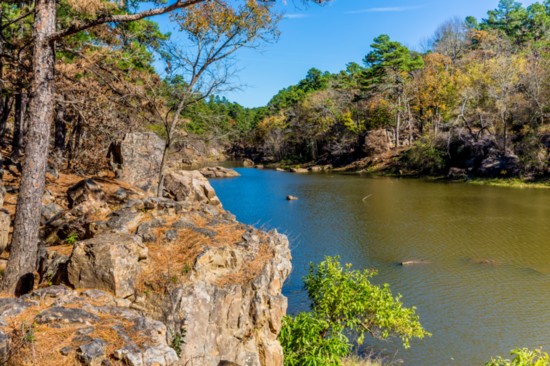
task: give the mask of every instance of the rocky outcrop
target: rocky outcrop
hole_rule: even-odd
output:
[[[238,177],[241,175],[235,171],[235,170],[217,166],[218,167],[206,167],[200,170],[200,173],[207,178],[221,178]]]
[[[42,289],[18,299],[0,299],[0,356],[17,354],[27,360],[35,356],[34,363],[46,366],[62,364],[105,365],[203,365],[282,366],[282,350],[277,340],[287,303],[281,288],[291,269],[289,245],[286,237],[275,232],[265,233],[238,223],[233,215],[225,211],[207,179],[198,171],[172,171],[166,175],[164,197],[155,197],[120,182],[103,177],[85,181],[63,175],[63,183],[72,187],[67,191],[52,186],[42,214],[41,237],[43,244],[38,272]],[[32,346],[25,342],[22,349],[15,353],[13,346],[30,334],[35,340]]]
[[[107,233],[85,241],[79,242],[75,245],[67,266],[68,282],[76,288],[94,288],[113,292],[118,297],[125,298],[134,295],[135,281],[140,269],[139,262],[147,258],[148,252],[147,247],[143,245],[141,239],[134,235],[125,234]]]
[[[11,298],[0,299],[0,359],[2,364],[20,365],[25,364],[45,365],[78,364],[93,366],[108,365],[118,361],[122,364],[134,366],[154,365],[165,366],[178,365],[178,357],[176,351],[167,344],[164,324],[127,307],[128,303],[114,297],[108,293],[97,290],[75,291],[63,286],[53,286],[38,290],[19,299]],[[18,347],[16,352],[10,345]],[[24,341],[32,337],[32,342]]]
[[[157,188],[158,182],[159,170],[165,145],[164,141],[154,133],[150,132],[148,133],[130,133],[125,135],[124,139],[111,145],[109,154],[112,166],[119,180],[126,182],[145,191],[154,192]]]
[[[212,187],[206,178],[199,171],[180,171],[176,172],[171,172],[166,175],[164,182],[164,189],[167,196],[172,198],[179,202],[185,202],[193,204],[197,204],[206,203],[214,205],[221,205],[221,203]]]
[[[181,364],[217,365],[223,360],[230,361],[243,366],[281,366],[283,356],[281,347],[277,340],[282,318],[286,314],[287,300],[281,293],[282,286],[291,269],[289,245],[286,237],[275,232],[266,235],[250,230],[236,247],[211,248],[202,253],[195,262],[189,284],[185,286],[175,286],[168,297],[161,302],[166,318],[164,322],[172,332],[176,332],[181,328],[186,329],[181,341]]]

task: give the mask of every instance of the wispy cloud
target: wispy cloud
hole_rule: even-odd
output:
[[[289,19],[296,19],[305,18],[309,16],[308,14],[302,13],[286,13],[288,14],[284,14],[284,18]]]
[[[393,12],[401,12],[413,10],[420,8],[422,6],[404,6],[400,7],[376,7],[360,9],[346,12],[346,14],[353,14],[372,13]]]

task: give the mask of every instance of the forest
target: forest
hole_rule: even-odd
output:
[[[440,176],[450,175],[496,177],[519,176],[534,178],[548,176],[550,139],[548,123],[550,108],[550,1],[538,2],[526,7],[511,0],[502,0],[496,9],[489,11],[486,18],[479,20],[472,17],[448,19],[424,43],[422,52],[411,50],[384,34],[373,40],[370,50],[360,62],[350,62],[343,71],[333,74],[312,68],[301,81],[280,91],[265,108],[259,108],[250,133],[244,135],[240,143],[246,152],[264,161],[292,164],[312,162],[344,166],[357,162],[351,167],[367,169],[385,161],[384,169],[393,173]]]

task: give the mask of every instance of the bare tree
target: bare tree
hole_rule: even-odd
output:
[[[437,29],[432,40],[432,47],[434,51],[449,57],[454,61],[461,57],[467,49],[467,27],[465,21],[458,17],[454,17],[441,24]]]
[[[164,50],[164,56],[172,83],[169,100],[175,101],[163,116],[159,113],[164,128],[166,141],[161,164],[157,193],[160,197],[163,192],[164,172],[168,154],[174,142],[176,130],[180,122],[182,112],[191,105],[213,94],[228,88],[235,70],[232,55],[241,48],[255,48],[262,42],[272,41],[278,37],[277,26],[280,16],[272,12],[270,5],[250,2],[234,9],[223,2],[213,2],[197,5],[173,17],[188,36],[188,44],[183,48],[171,43]]]

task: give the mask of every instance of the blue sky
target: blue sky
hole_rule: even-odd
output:
[[[360,63],[362,59],[369,51],[373,38],[381,34],[388,34],[393,39],[415,49],[420,49],[421,42],[432,34],[441,23],[454,16],[465,17],[471,14],[479,19],[485,17],[488,10],[496,8],[499,0],[335,0],[324,6],[310,5],[304,6],[301,0],[279,0],[278,7],[287,14],[280,24],[281,36],[277,43],[265,45],[258,50],[240,50],[236,56],[239,73],[235,83],[242,85],[240,90],[224,94],[228,99],[249,107],[264,106],[279,90],[295,83],[302,79],[310,68],[315,67],[323,71],[336,72],[344,69],[346,64],[353,61]],[[532,4],[535,0],[523,0],[524,5]],[[164,20],[160,20],[165,30],[168,26]]]

